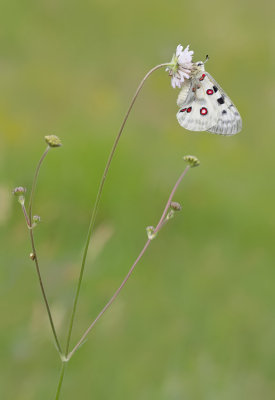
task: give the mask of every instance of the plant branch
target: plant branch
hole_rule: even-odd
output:
[[[114,294],[100,312],[82,336],[71,352],[67,356],[68,362],[73,355],[83,343],[91,330],[97,322],[105,312],[111,305],[117,297],[120,292],[125,285],[128,280],[133,272],[136,266],[144,254],[148,247],[152,239],[148,239],[140,253],[133,264],[119,287]],[[155,235],[162,227],[173,197],[179,185],[191,166],[188,165],[184,170],[177,181],[172,190],[165,207],[162,215],[158,223],[158,224],[153,233]]]
[[[47,147],[39,161],[35,171],[35,173],[32,185],[29,202],[29,207],[28,211],[29,217],[30,222],[31,222],[32,216],[32,208],[34,193],[36,186],[39,173],[41,165],[43,161],[48,153],[50,149],[50,146],[47,146]]]
[[[60,355],[61,357],[62,355],[62,350],[58,339],[53,320],[49,305],[46,294],[42,279],[36,250],[35,245],[33,233],[32,229],[29,230],[31,242],[33,255],[33,258],[35,262],[36,270],[42,294],[46,308],[51,327],[55,342],[57,348]]]
[[[154,231],[154,235],[155,234],[160,230],[163,225],[164,220],[166,216],[172,200],[175,193],[177,189],[183,178],[186,174],[190,168],[190,167],[191,166],[187,165],[174,186],[169,197],[166,205],[162,215]]]
[[[41,274],[39,266],[38,258],[36,249],[35,244],[32,226],[32,209],[33,199],[38,177],[41,165],[46,156],[50,149],[49,145],[44,152],[37,165],[33,181],[32,186],[29,203],[29,214],[28,216],[24,204],[22,206],[23,211],[29,230],[33,256],[33,260],[35,261],[36,270],[39,282],[40,287],[46,308],[51,327],[54,338],[55,343],[60,356],[62,356],[62,351],[57,335],[52,316],[46,294]]]

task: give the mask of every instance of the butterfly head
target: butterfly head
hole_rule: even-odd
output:
[[[205,71],[205,67],[204,65],[208,60],[209,58],[207,54],[205,61],[199,61],[195,63],[193,63],[192,72],[193,76],[199,75],[200,74]]]
[[[192,70],[192,72],[191,73],[193,77],[195,77],[199,75],[205,71],[204,63],[201,61],[197,61],[199,62],[193,63]]]

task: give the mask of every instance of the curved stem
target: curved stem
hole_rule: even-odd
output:
[[[165,66],[169,65],[169,63],[165,63],[156,66],[149,71],[142,80],[139,85],[132,99],[128,109],[126,113],[121,126],[115,140],[108,159],[101,180],[97,194],[91,217],[86,240],[78,282],[75,296],[73,306],[70,322],[67,339],[66,346],[66,355],[68,354],[70,342],[74,321],[80,290],[84,271],[88,249],[89,248],[91,236],[93,231],[98,208],[107,174],[119,141],[123,130],[130,113],[138,95],[148,77],[156,70]]]
[[[46,156],[50,150],[50,146],[47,147],[39,161],[36,168],[31,191],[29,203],[28,216],[24,206],[22,206],[25,218],[30,229],[29,229],[31,244],[32,246],[33,258],[35,262],[36,270],[39,282],[40,287],[46,308],[51,327],[54,338],[55,343],[59,353],[62,357],[62,350],[58,339],[53,320],[49,305],[46,294],[42,278],[39,266],[38,258],[35,245],[33,230],[31,227],[32,221],[32,209],[33,199],[38,177],[41,165]]]
[[[49,147],[48,145],[45,151],[40,159],[36,168],[34,177],[31,190],[29,202],[29,207],[28,211],[30,223],[31,223],[32,215],[32,208],[34,193],[36,186],[39,173],[41,165],[43,161],[48,153],[50,149],[50,145]]]
[[[136,266],[144,254],[148,247],[151,241],[149,238],[138,256],[131,267],[121,284],[114,294],[106,304],[100,312],[95,319],[84,333],[81,338],[70,353],[68,354],[66,359],[69,360],[72,356],[84,342],[87,336],[97,322],[114,301],[132,274]],[[155,234],[162,228],[166,215],[171,203],[173,197],[179,185],[186,174],[190,168],[190,166],[187,166],[182,173],[178,179],[172,190],[165,207],[163,213],[153,234]]]
[[[55,343],[59,353],[61,357],[62,355],[62,350],[58,339],[53,320],[50,309],[42,279],[39,266],[37,254],[35,246],[34,238],[32,229],[30,229],[29,232],[32,246],[33,258],[35,262],[36,270],[41,290],[44,301],[46,308],[52,331],[54,338]]]

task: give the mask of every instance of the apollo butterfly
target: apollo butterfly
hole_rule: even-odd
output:
[[[200,62],[194,63],[190,79],[185,79],[178,97],[177,103],[180,108],[177,114],[177,118],[181,126],[188,130],[195,131],[206,131],[223,135],[233,135],[241,131],[242,127],[242,119],[237,109],[230,99],[223,90],[205,69],[204,62]]]

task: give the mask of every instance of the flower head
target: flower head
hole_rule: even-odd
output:
[[[194,52],[189,50],[189,44],[183,51],[183,46],[178,45],[176,50],[176,54],[174,54],[171,61],[169,65],[166,69],[171,77],[171,84],[173,88],[177,87],[181,88],[182,85],[185,79],[189,79],[190,77],[192,66],[192,57]]]
[[[60,147],[62,144],[60,138],[55,135],[47,135],[49,136],[45,136],[45,140],[47,144],[51,147]]]
[[[183,157],[184,161],[185,161],[189,164],[191,168],[194,167],[199,166],[200,164],[200,162],[198,158],[192,155],[187,155]]]
[[[26,188],[25,188],[21,186],[17,187],[12,190],[12,194],[18,197],[24,195],[26,192]]]
[[[26,188],[25,188],[21,186],[14,188],[12,192],[13,195],[17,197],[19,203],[23,206],[25,201],[25,196],[24,196],[26,192]]]

